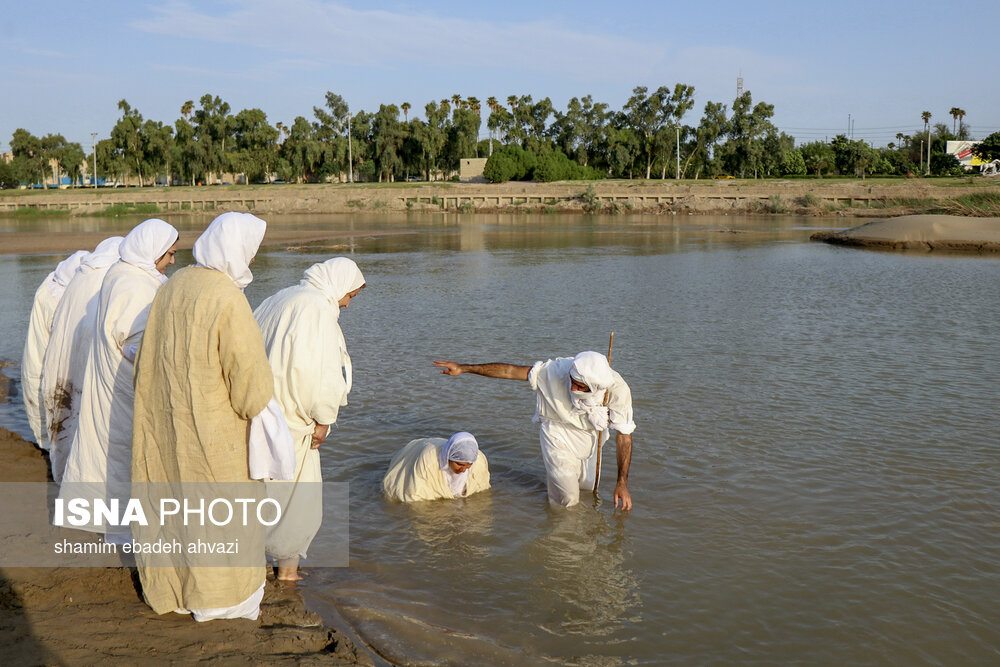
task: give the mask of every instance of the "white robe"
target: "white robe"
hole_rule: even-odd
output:
[[[42,368],[45,351],[49,341],[54,313],[60,299],[52,293],[48,283],[55,275],[50,273],[36,291],[30,316],[28,332],[22,356],[21,371],[21,385],[25,410],[36,443],[44,449],[48,449],[48,440],[44,435],[44,426],[40,406],[40,393]]]
[[[540,423],[540,443],[547,476],[547,488],[550,502],[568,507],[579,503],[580,488],[592,489],[595,475],[598,432],[585,415],[574,411],[571,395],[569,370],[573,362],[572,356],[535,363],[529,373],[528,380],[537,397],[534,421]],[[636,428],[632,418],[631,391],[618,372],[612,371],[614,382],[608,389],[608,406],[609,428],[624,434],[631,434]],[[602,443],[608,439],[610,432],[604,430]]]
[[[151,303],[162,282],[148,272],[124,261],[119,261],[108,270],[99,293],[94,333],[84,378],[77,429],[74,434],[63,475],[60,496],[74,497],[73,483],[86,482],[90,492],[101,498],[119,498],[123,506],[130,494],[133,403],[134,350],[141,340]],[[84,526],[101,533],[99,528]]]
[[[99,294],[103,280],[110,266],[96,268],[82,264],[68,286],[54,313],[51,337],[44,356],[41,383],[42,408],[45,417],[53,480],[61,482],[69,449],[77,426],[84,376],[96,320]]]
[[[21,385],[26,415],[36,443],[44,449],[48,449],[48,440],[45,436],[45,425],[41,410],[41,377],[44,355],[50,339],[54,313],[57,306],[80,264],[90,253],[81,250],[59,263],[54,271],[49,274],[36,291],[30,316],[28,333],[22,355],[21,372]]]
[[[283,503],[282,520],[268,532],[267,555],[280,560],[296,557],[304,557],[322,521],[322,480],[319,450],[310,446],[315,424],[334,424],[350,390],[350,360],[339,324],[339,306],[327,295],[310,285],[301,284],[280,291],[260,304],[254,314],[262,330],[265,345],[275,381],[275,397],[284,414],[295,445],[296,464],[294,481],[266,481],[268,495]]]

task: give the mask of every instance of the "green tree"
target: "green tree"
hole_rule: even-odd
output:
[[[171,162],[175,167],[182,181],[193,184],[200,178],[203,178],[206,170],[203,148],[196,139],[194,126],[183,117],[175,121],[174,141],[171,150]]]
[[[43,188],[47,187],[47,180],[46,173],[48,169],[48,159],[44,153],[41,140],[22,128],[18,128],[13,134],[10,144],[13,156],[14,172],[20,176],[25,182],[30,182],[37,178],[39,183]]]
[[[279,155],[284,159],[282,178],[300,183],[311,178],[316,166],[321,159],[323,148],[322,143],[316,138],[314,126],[302,116],[297,116],[289,130],[289,135],[282,144]]]
[[[82,182],[83,165],[86,155],[80,144],[76,142],[67,142],[63,139],[60,145],[54,151],[54,158],[57,162],[61,170],[66,172],[67,176],[71,179],[72,184],[76,185]],[[58,138],[62,139],[61,134]]]
[[[835,168],[835,154],[831,145],[825,142],[819,141],[813,141],[802,146],[801,151],[807,170],[816,172],[817,177],[822,177],[824,171],[828,172]]]
[[[742,178],[751,172],[755,179],[764,167],[764,152],[763,137],[775,129],[769,119],[773,117],[774,106],[763,102],[753,105],[751,91],[746,91],[736,98],[733,105],[732,114],[728,127],[728,139],[721,149],[724,166],[730,173],[737,174]]]
[[[111,138],[115,151],[121,159],[121,163],[124,168],[123,175],[127,177],[133,173],[138,177],[139,187],[143,187],[143,141],[142,132],[143,118],[137,109],[133,109],[126,100],[122,99],[118,102],[117,107],[123,114],[111,131]]]
[[[484,177],[495,183],[504,182],[512,180],[524,180],[532,177],[538,160],[534,154],[516,145],[508,145],[497,150],[488,160],[484,169]]]
[[[689,168],[692,164],[696,165],[695,179],[704,167],[710,174],[714,173],[713,164],[713,156],[718,140],[728,132],[727,108],[725,104],[710,102],[706,103],[701,121],[694,135],[694,140],[688,147],[685,162],[682,168],[682,178],[686,176]]]
[[[277,160],[277,151],[276,144],[279,134],[277,129],[268,124],[266,114],[260,109],[241,110],[234,118],[233,127],[234,151],[232,161],[237,172],[243,173],[247,182],[268,180]]]
[[[841,174],[853,174],[864,178],[866,171],[878,161],[880,155],[862,140],[850,140],[844,135],[838,135],[830,142],[834,152],[836,167]]]
[[[392,104],[388,105],[383,104],[373,118],[371,132],[374,145],[374,155],[377,177],[379,182],[390,182],[394,180],[395,171],[402,165],[400,153],[405,136],[405,131],[398,119],[399,113],[399,108]]]
[[[230,113],[230,106],[219,97],[206,94],[199,99],[201,107],[193,113],[196,140],[202,147],[204,165],[207,175],[216,179],[231,168],[229,152],[231,145],[231,138],[233,127],[233,118]]]

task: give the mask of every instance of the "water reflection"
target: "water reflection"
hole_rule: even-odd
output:
[[[625,529],[626,520],[620,515],[609,515],[582,504],[569,509],[549,508],[547,514],[549,530],[529,543],[526,561],[535,568],[529,586],[539,610],[541,628],[552,635],[564,637],[580,636],[584,643],[599,646],[619,633],[627,622],[634,622],[641,606],[638,579],[627,564],[631,559],[631,545]]]

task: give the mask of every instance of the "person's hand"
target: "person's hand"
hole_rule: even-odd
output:
[[[454,362],[436,360],[433,365],[437,368],[441,368],[441,373],[453,376],[458,376],[464,372],[461,367],[461,365]]]
[[[632,508],[632,501],[630,493],[625,482],[623,481],[619,481],[616,486],[613,497],[616,510],[619,506],[619,502],[621,502],[621,509],[624,511],[630,511]]]
[[[324,442],[329,432],[329,425],[325,425],[316,423],[312,436],[312,442],[311,449],[317,449]]]

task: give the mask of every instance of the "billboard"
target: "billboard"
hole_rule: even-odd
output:
[[[955,155],[963,167],[977,167],[985,163],[983,160],[973,155],[972,148],[980,141],[946,141],[946,152]]]

